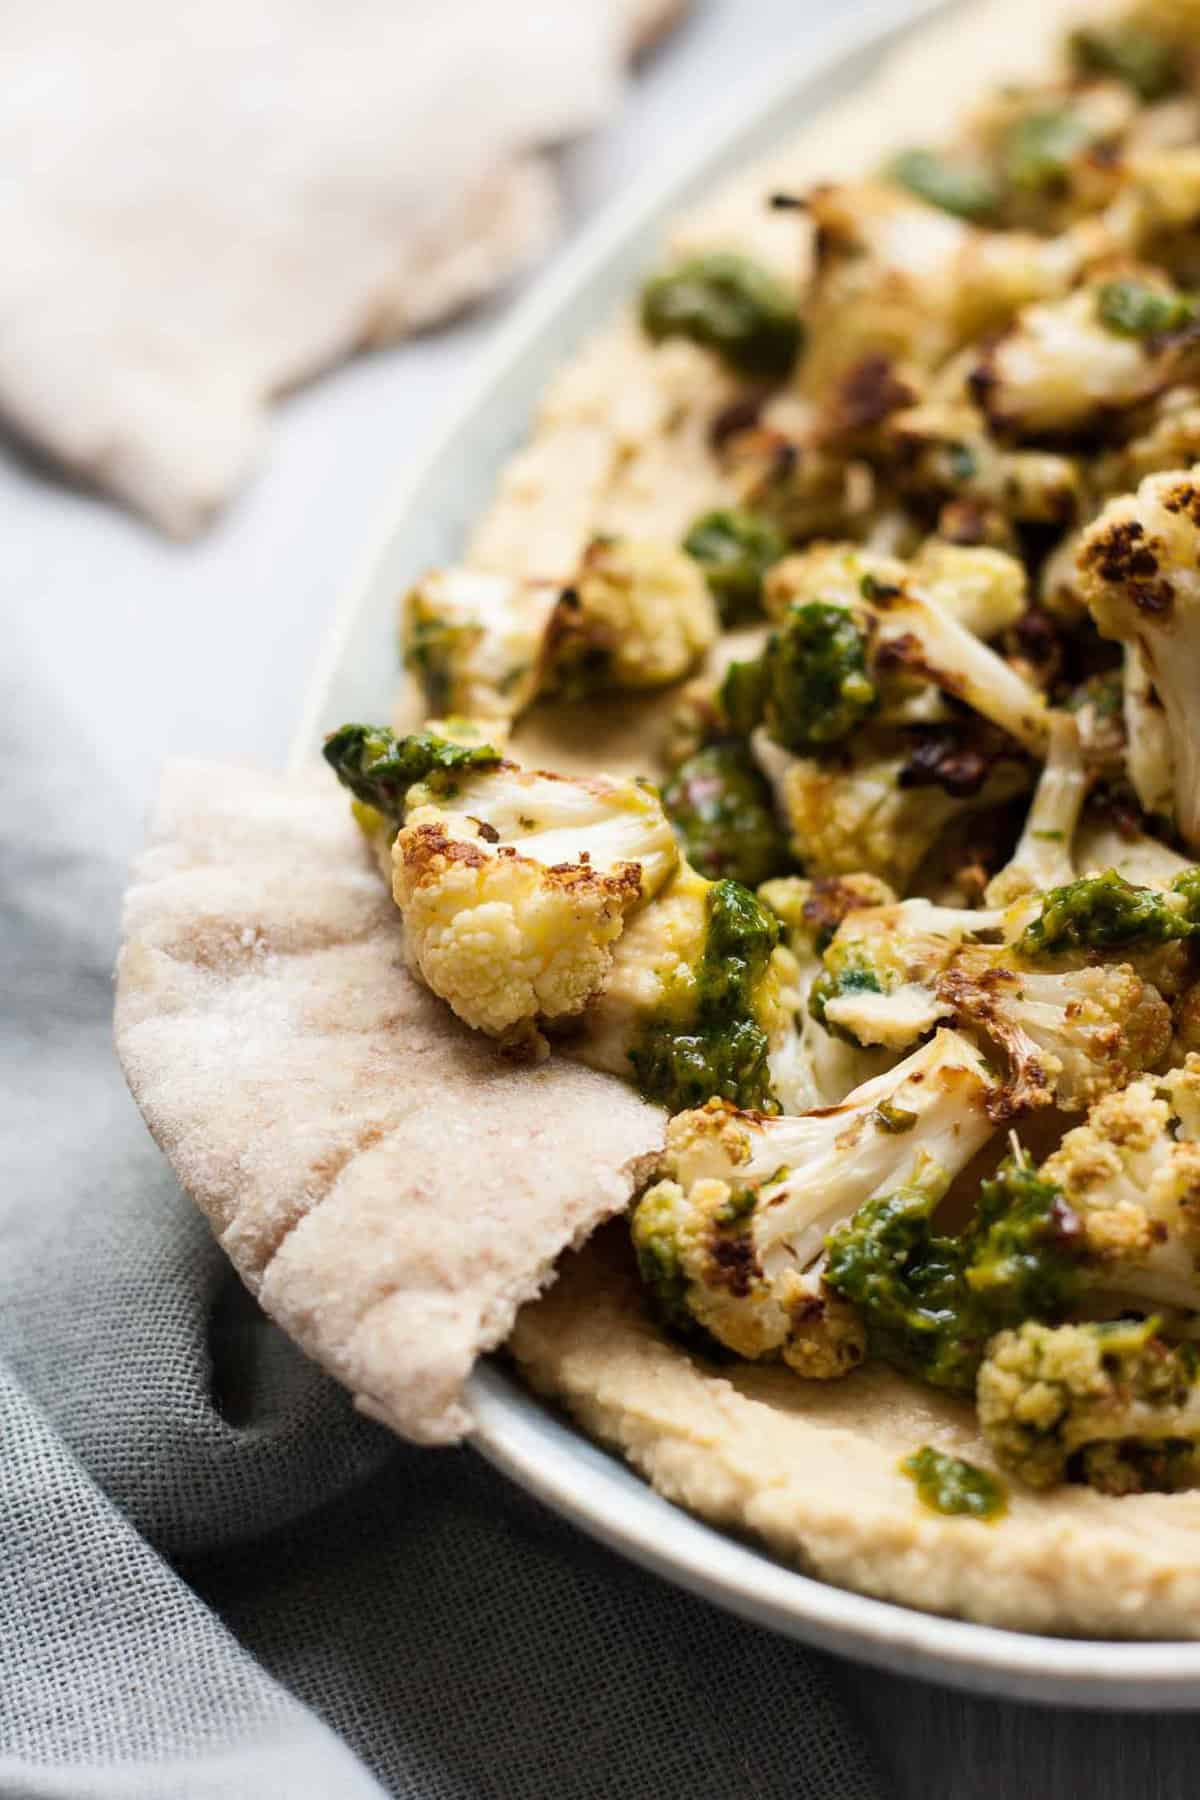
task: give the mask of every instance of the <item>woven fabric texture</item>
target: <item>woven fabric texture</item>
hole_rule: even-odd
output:
[[[483,1465],[471,1451],[416,1451],[355,1417],[346,1398],[257,1314],[150,1141],[123,1086],[110,1045],[111,968],[124,863],[137,832],[89,745],[45,724],[53,709],[27,688],[2,695],[0,1145],[5,1169],[0,1224],[0,1795],[28,1800],[309,1800],[387,1794],[422,1800],[581,1800],[654,1794],[657,1800],[878,1800],[868,1756],[838,1695],[836,1666],[685,1597],[586,1541]]]

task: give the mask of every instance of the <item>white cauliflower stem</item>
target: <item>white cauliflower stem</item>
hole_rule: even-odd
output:
[[[1015,852],[1008,865],[991,881],[985,893],[989,906],[1005,907],[1033,891],[1061,886],[1075,879],[1076,869],[1071,850],[1090,783],[1081,748],[1079,729],[1074,717],[1060,711],[1050,715],[1050,739],[1046,763]]]

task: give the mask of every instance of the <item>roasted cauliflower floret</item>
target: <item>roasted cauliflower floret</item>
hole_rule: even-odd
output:
[[[1120,316],[1114,296],[1129,289],[1129,282],[1084,286],[1064,298],[1031,306],[1022,312],[1008,331],[977,357],[970,376],[971,389],[995,430],[1027,437],[1082,431],[1115,411],[1130,409],[1161,390],[1177,372],[1188,349],[1165,332],[1162,336],[1119,328],[1112,321]]]
[[[576,1016],[604,981],[626,917],[664,888],[680,862],[674,835],[655,793],[642,784],[599,776],[583,782],[519,768],[486,746],[460,744],[425,733],[399,740],[388,730],[350,724],[329,737],[325,757],[368,817],[372,837],[390,836],[393,895],[404,919],[406,954],[420,976],[466,1023],[515,1046],[538,1047],[537,1024]]]
[[[1101,633],[1137,647],[1143,662],[1140,678],[1148,676],[1164,710],[1171,751],[1176,825],[1189,847],[1200,847],[1200,477],[1198,471],[1149,476],[1134,494],[1111,502],[1084,534],[1078,554],[1081,592]]]
[[[733,433],[720,449],[724,473],[742,508],[751,509],[771,522],[784,537],[798,543],[819,536],[847,536],[867,529],[876,500],[876,478],[869,462],[817,439],[810,422],[803,431],[786,431],[775,425],[758,425]]]
[[[862,720],[880,709],[896,717],[896,695],[926,684],[972,709],[1035,754],[1044,754],[1047,741],[1047,710],[1042,695],[935,596],[919,587],[901,562],[829,548],[786,559],[773,569],[766,584],[767,605],[779,620],[757,664],[733,664],[727,682],[739,726],[756,723],[754,701],[773,739],[788,749],[812,749],[849,737]]]
[[[897,413],[889,419],[885,443],[890,473],[904,493],[922,501],[938,497],[959,506],[959,518],[975,516],[989,530],[988,517],[1000,519],[1005,542],[1012,543],[1011,523],[1063,526],[1075,518],[1085,505],[1085,490],[1078,459],[1048,449],[1011,447],[996,439],[982,410],[962,393],[950,393]],[[991,542],[987,536],[974,541]]]
[[[418,679],[431,713],[513,719],[541,694],[561,690],[571,697],[604,688],[653,688],[684,677],[716,639],[719,627],[715,604],[695,560],[670,544],[606,537],[591,543],[573,581],[564,585],[465,568],[432,571],[406,595],[401,612],[405,663]]]
[[[546,685],[572,696],[605,688],[642,689],[662,686],[683,678],[717,639],[719,624],[715,603],[697,562],[678,547],[651,541],[599,538],[588,548],[574,583],[564,591],[548,627],[546,647]]]
[[[1188,1312],[1200,1311],[1200,1142],[1196,1142],[1197,1101],[1200,1096],[1200,1056],[1192,1055],[1181,1069],[1151,1080],[1142,1079],[1102,1098],[1091,1110],[1085,1123],[1068,1132],[1038,1171],[1042,1180],[1053,1184],[1078,1220],[1076,1255],[1088,1288],[1105,1290],[1141,1308],[1169,1307]]]
[[[715,1104],[672,1120],[658,1180],[633,1213],[632,1233],[645,1280],[677,1317],[683,1311],[726,1347],[747,1358],[780,1357],[803,1375],[826,1378],[848,1372],[864,1355],[864,1337],[853,1311],[826,1289],[822,1276],[826,1237],[871,1197],[907,1186],[938,1195],[993,1132],[986,1110],[987,1074],[975,1051],[952,1032],[943,1033],[894,1070],[858,1088],[838,1107],[805,1116],[764,1119]]]
[[[909,561],[877,554],[850,543],[820,542],[779,562],[769,573],[764,585],[764,604],[772,618],[783,618],[791,606],[813,602],[833,603],[853,609],[863,601],[865,582],[878,591],[911,586],[978,638],[995,638],[1018,620],[1025,608],[1027,577],[1019,559],[993,548],[960,546],[929,537]]]
[[[810,990],[809,1013],[828,1031],[864,1047],[880,1046],[897,1051],[907,1050],[934,1029],[953,1010],[938,985],[964,943],[1000,933],[1002,915],[939,907],[919,897],[898,903],[850,911],[824,950],[822,971]]]
[[[868,359],[903,370],[931,370],[979,333],[1000,327],[1027,302],[1066,290],[1078,269],[1079,257],[1074,244],[1013,232],[988,232],[926,204],[900,187],[881,182],[817,188],[806,199],[817,233],[818,254],[815,276],[803,314],[810,338],[799,372],[805,390],[831,409]],[[903,404],[905,381],[892,382],[897,404]]]
[[[966,945],[939,980],[936,992],[947,1017],[967,1033],[978,1033],[1004,1053],[1008,1066],[1002,1105],[1010,1113],[1052,1104],[1067,1112],[1085,1109],[1099,1096],[1126,1083],[1134,1075],[1161,1062],[1169,1050],[1172,1033],[1171,1011],[1159,991],[1127,963],[1095,964],[1077,968],[1042,968],[1008,949]]]
[[[506,719],[518,715],[533,700],[542,678],[542,657],[545,635],[561,593],[556,583],[514,579],[501,574],[459,567],[431,571],[406,594],[402,606],[401,630],[405,664],[421,686],[428,709],[434,714]]]
[[[866,1356],[864,1331],[853,1309],[817,1283],[806,1286],[798,1276],[770,1283],[756,1267],[750,1233],[742,1227],[755,1198],[752,1189],[731,1188],[724,1179],[698,1180],[687,1192],[676,1180],[661,1180],[643,1196],[633,1216],[632,1233],[640,1273],[661,1318],[683,1337],[707,1337],[726,1350],[751,1360],[780,1358],[807,1379],[832,1379],[849,1372]],[[682,1120],[690,1118],[685,1113],[669,1127],[668,1140]]]
[[[775,743],[766,727],[759,727],[750,740],[755,757],[774,789],[777,809],[788,830],[793,854],[813,875],[843,875],[866,871],[905,891],[920,864],[955,821],[1016,797],[1030,785],[1029,765],[1012,747],[972,744],[970,735],[952,727],[913,739],[900,733],[865,734],[821,757],[797,756]]]
[[[1108,947],[1114,960],[1102,964],[1085,937],[1056,927],[1058,902],[1052,893],[1006,911],[957,911],[914,899],[895,906],[849,913],[824,951],[824,971],[812,988],[809,1007],[824,1027],[861,1045],[903,1050],[945,1020],[1003,1052],[1009,1072],[994,1101],[1006,1113],[1051,1103],[1074,1111],[1166,1057],[1172,1034],[1171,1009],[1153,982],[1128,962],[1116,961],[1122,930],[1114,921]],[[1154,910],[1173,913],[1174,897],[1154,896],[1127,915],[1129,952],[1143,959],[1154,945],[1167,975],[1177,980],[1149,914]],[[1094,881],[1096,940],[1104,942],[1102,894],[1110,894],[1110,882]]]
[[[422,978],[467,1024],[497,1037],[527,1036],[537,1024],[577,1016],[604,982],[627,914],[655,896],[676,868],[679,857],[671,828],[654,793],[635,783],[598,778],[578,782],[505,764],[464,778],[432,779],[409,791],[402,825],[393,844],[393,894],[405,922],[405,951]]]
[[[978,1374],[977,1399],[980,1423],[996,1461],[1034,1488],[1048,1488],[1073,1477],[1112,1495],[1190,1486],[1200,1467],[1200,1395],[1196,1352],[1189,1344],[1171,1348],[1158,1334],[1158,1320],[1046,1325],[1031,1321],[996,1336]]]

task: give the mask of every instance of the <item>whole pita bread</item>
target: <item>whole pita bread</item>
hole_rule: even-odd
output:
[[[272,1317],[353,1392],[361,1409],[421,1443],[452,1442],[472,1426],[461,1389],[477,1355],[507,1338],[518,1307],[550,1281],[557,1256],[629,1202],[641,1157],[660,1148],[664,1116],[623,1085],[558,1057],[537,1068],[511,1068],[410,976],[402,960],[399,916],[349,816],[345,797],[327,774],[290,779],[202,762],[168,767],[150,845],[139,860],[127,901],[117,989],[116,1042],[126,1075],[150,1128],[245,1281]]]
[[[592,128],[612,113],[624,58],[666,29],[686,0],[442,0],[434,9],[415,0],[215,0],[183,10],[145,0],[14,0],[0,12],[0,52],[7,77],[0,95],[0,219],[8,249],[0,274],[0,420],[73,474],[118,496],[175,536],[195,533],[232,494],[261,452],[269,401],[356,350],[421,329],[495,290],[543,252],[557,232],[558,186],[540,148]]]

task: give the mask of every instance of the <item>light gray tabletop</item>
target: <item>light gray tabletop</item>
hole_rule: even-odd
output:
[[[58,712],[55,723],[76,732],[84,758],[121,782],[142,811],[165,753],[190,752],[280,761],[334,599],[373,527],[394,477],[467,370],[502,308],[407,347],[361,360],[289,401],[279,412],[270,462],[252,489],[208,538],[184,548],[167,545],[115,509],[54,483],[13,453],[0,458],[0,539],[5,545],[8,653]],[[900,1800],[938,1793],[960,1800],[1190,1800],[1200,1789],[1200,1724],[1191,1719],[1066,1715],[964,1698],[847,1665],[844,1676]],[[693,21],[648,66],[623,120],[604,136],[563,159],[575,226],[637,175],[668,135],[701,117],[780,51],[817,40],[826,11],[820,0],[700,0]],[[865,11],[864,0],[842,0],[842,8]]]

